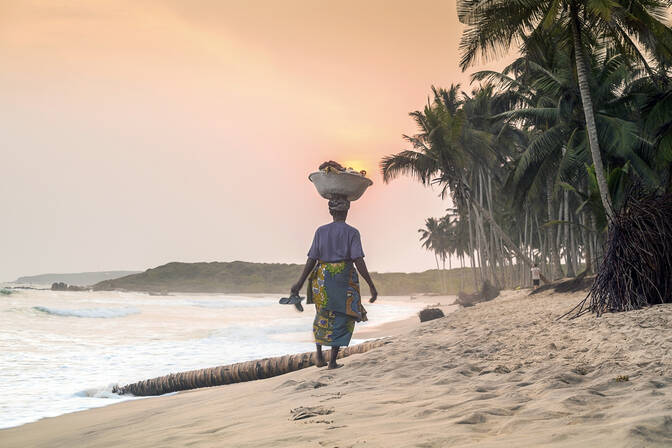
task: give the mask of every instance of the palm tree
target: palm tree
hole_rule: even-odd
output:
[[[460,45],[462,52],[461,66],[463,70],[474,63],[479,53],[486,58],[503,50],[508,50],[512,43],[536,29],[559,28],[566,39],[571,41],[573,52],[573,65],[576,71],[591,155],[595,168],[601,201],[608,217],[612,215],[612,209],[600,147],[591,91],[589,67],[586,56],[586,49],[596,44],[598,37],[600,41],[608,40],[621,49],[623,53],[650,70],[646,54],[640,51],[637,42],[641,44],[645,52],[659,60],[672,61],[672,30],[663,23],[669,2],[662,0],[613,0],[606,2],[599,0],[529,0],[523,2],[519,0],[458,0],[457,7],[459,20],[466,25]]]
[[[524,39],[520,57],[501,72],[481,71],[472,76],[474,80],[493,82],[503,90],[502,94],[509,102],[509,109],[499,115],[523,127],[531,137],[528,146],[516,157],[515,168],[511,173],[509,184],[513,189],[515,202],[522,209],[526,203],[543,194],[547,200],[547,222],[555,224],[546,226],[551,257],[551,276],[560,271],[560,248],[556,243],[554,231],[557,226],[559,243],[561,234],[565,236],[564,246],[568,276],[574,272],[575,245],[569,241],[578,238],[573,227],[579,225],[580,219],[573,219],[568,206],[574,201],[567,190],[558,200],[564,220],[554,216],[555,202],[559,187],[568,182],[574,189],[585,190],[587,179],[585,167],[591,158],[587,150],[589,144],[582,114],[580,94],[576,79],[570,67],[571,53],[562,46],[562,36],[556,31],[537,30]],[[590,54],[591,78],[594,82],[595,113],[606,160],[613,168],[628,162],[636,169],[627,173],[628,177],[636,175],[648,184],[657,184],[657,179],[649,155],[651,145],[639,135],[638,124],[628,118],[638,115],[632,106],[631,84],[641,84],[636,71],[632,70],[626,58],[612,49],[606,48],[598,54]],[[583,212],[596,211],[585,206]],[[590,252],[583,239],[585,252]]]
[[[440,221],[435,218],[426,218],[425,227],[417,230],[421,234],[420,239],[422,243],[422,247],[433,252],[434,253],[437,269],[437,273],[440,277],[442,292],[446,292],[446,285],[440,269],[439,261],[439,257],[445,253],[445,238],[443,234],[444,230]]]
[[[513,241],[495,220],[492,210],[486,208],[493,203],[492,194],[489,201],[484,199],[484,195],[491,193],[492,188],[486,188],[490,182],[483,177],[487,174],[488,166],[500,166],[507,162],[506,157],[496,151],[497,143],[496,136],[502,133],[501,128],[495,136],[491,131],[477,128],[478,121],[469,116],[470,107],[464,108],[464,101],[457,100],[458,86],[453,85],[449,90],[433,88],[434,100],[426,105],[423,111],[415,111],[410,114],[416,122],[420,132],[412,136],[403,135],[405,139],[412,145],[412,149],[402,151],[396,154],[384,157],[380,163],[384,181],[388,182],[400,175],[405,174],[415,177],[424,185],[436,184],[442,187],[441,193],[444,197],[449,194],[455,207],[469,214],[474,213],[481,236],[486,237],[482,219],[486,221],[501,243],[514,253],[518,259],[532,266],[533,262]],[[490,271],[493,277],[495,260],[492,253],[492,247],[484,246],[490,261]]]

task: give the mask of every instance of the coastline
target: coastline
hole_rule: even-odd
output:
[[[136,400],[56,417],[0,431],[0,441],[4,447],[113,446],[145,447],[156,446],[243,446],[247,447],[346,446],[483,446],[500,447],[523,446],[668,446],[672,441],[672,356],[664,329],[672,326],[672,305],[661,305],[639,311],[556,321],[557,317],[581,300],[585,293],[556,294],[549,291],[528,297],[529,291],[506,291],[495,300],[451,313],[445,318],[424,323],[393,338],[392,344],[341,360],[345,367],[335,371],[311,368],[260,381],[190,391],[146,400]],[[292,408],[310,407],[315,416],[293,421]]]

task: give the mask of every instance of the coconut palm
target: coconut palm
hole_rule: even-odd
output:
[[[523,127],[529,133],[530,143],[516,159],[509,183],[513,188],[514,204],[520,204],[520,211],[529,200],[544,195],[547,200],[547,222],[555,224],[546,226],[551,257],[551,276],[560,271],[559,244],[560,234],[564,234],[566,265],[570,276],[574,272],[573,253],[575,245],[570,242],[581,219],[574,219],[569,211],[570,203],[577,203],[566,190],[558,200],[564,220],[554,215],[555,201],[560,185],[564,182],[585,190],[587,181],[585,165],[590,163],[589,144],[582,114],[579,88],[570,64],[571,58],[570,51],[562,46],[562,36],[556,31],[537,30],[524,39],[520,57],[501,72],[483,71],[473,74],[473,80],[494,82],[502,91],[509,104],[509,110],[499,115]],[[656,175],[650,155],[652,146],[641,137],[636,120],[638,113],[633,107],[632,85],[642,85],[642,79],[621,54],[608,47],[597,54],[590,54],[591,78],[596,83],[590,88],[594,92],[596,120],[599,126],[605,159],[610,171],[626,162],[636,168],[627,172],[629,176],[637,176],[650,186],[657,183]],[[558,226],[558,245],[554,234]]]
[[[672,61],[672,30],[663,23],[670,3],[664,0],[613,0],[606,2],[599,0],[497,0],[458,0],[457,7],[459,20],[466,25],[460,45],[462,53],[461,65],[464,70],[474,63],[478,55],[487,58],[509,48],[513,43],[536,29],[559,29],[567,42],[573,47],[572,61],[576,72],[591,156],[595,169],[602,203],[608,216],[613,214],[602,159],[591,89],[590,68],[585,52],[600,41],[609,40],[626,55],[650,70],[647,57],[652,54],[657,60]]]
[[[434,97],[423,110],[410,113],[421,132],[412,136],[403,136],[413,148],[383,158],[380,165],[384,180],[388,182],[400,175],[409,175],[416,178],[425,185],[440,185],[442,196],[450,195],[454,206],[466,214],[475,214],[474,220],[485,251],[478,250],[478,254],[488,253],[481,260],[480,266],[489,265],[490,276],[495,277],[494,266],[496,262],[494,255],[494,245],[485,245],[486,233],[484,220],[498,238],[490,237],[492,243],[504,245],[519,259],[531,266],[533,261],[522,252],[496,220],[491,205],[500,202],[492,199],[492,167],[500,167],[508,161],[499,149],[499,137],[510,134],[500,129],[487,129],[479,125],[478,117],[473,111],[479,109],[465,106],[472,98],[458,99],[456,93],[460,86],[452,86],[449,90],[433,89]],[[510,136],[517,134],[511,130]]]
[[[437,269],[437,273],[440,277],[442,292],[446,292],[446,285],[439,263],[439,258],[442,257],[445,261],[446,243],[444,233],[444,228],[440,220],[433,218],[426,218],[425,227],[417,230],[421,234],[420,239],[422,243],[422,247],[433,252],[434,253]]]

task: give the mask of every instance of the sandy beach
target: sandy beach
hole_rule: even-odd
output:
[[[529,297],[529,291],[506,291],[495,300],[458,311],[391,338],[392,342],[373,351],[342,360],[344,368],[333,371],[311,368],[266,380],[192,391],[79,412],[0,431],[0,444],[4,447],[154,447],[159,446],[234,447],[485,447],[556,446],[652,447],[672,445],[672,338],[665,331],[672,323],[672,305],[662,305],[639,311],[557,321],[557,317],[577,303],[584,293],[560,294],[549,292]]]

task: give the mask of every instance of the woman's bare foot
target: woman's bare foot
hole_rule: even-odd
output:
[[[322,348],[321,344],[316,344],[316,354],[315,365],[319,368],[323,367],[327,365],[327,363],[324,359],[323,353],[322,352]]]

